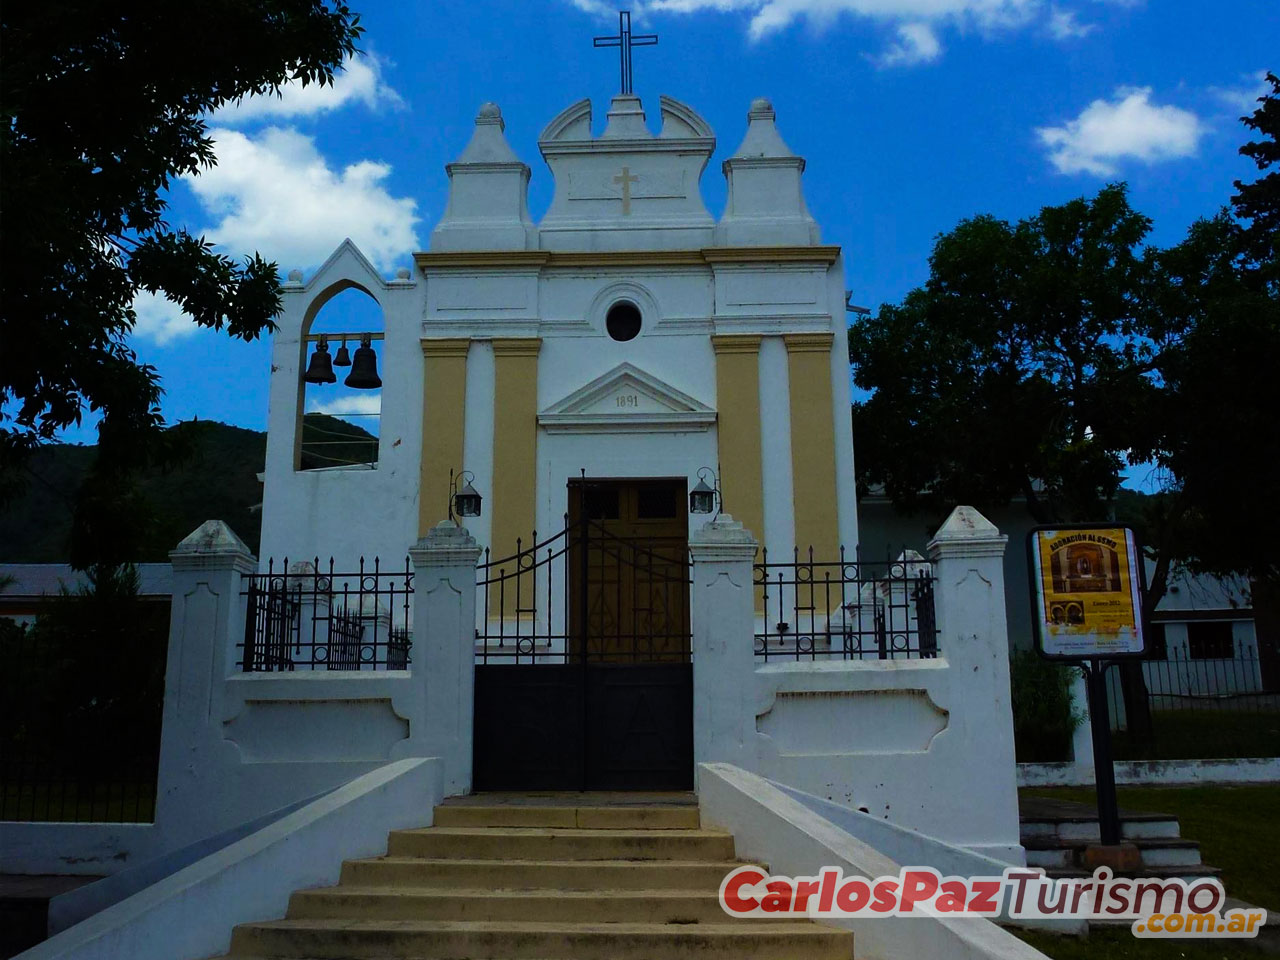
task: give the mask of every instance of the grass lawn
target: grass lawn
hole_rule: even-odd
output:
[[[1203,862],[1223,869],[1222,880],[1228,895],[1271,910],[1280,910],[1280,880],[1274,873],[1280,861],[1280,785],[1263,785],[1172,787],[1121,787],[1117,790],[1120,807],[1131,810],[1168,813],[1179,818],[1182,836],[1200,842]],[[1126,929],[1103,929],[1081,939],[1014,930],[1019,937],[1056,960],[1178,960],[1233,960],[1260,955],[1255,941],[1139,941]],[[1028,788],[1020,793],[1096,804],[1093,788]]]
[[[1154,748],[1145,751],[1130,745],[1126,731],[1113,731],[1113,748],[1115,759],[1172,759],[1266,757],[1280,756],[1280,711],[1272,710],[1247,711],[1243,710],[1203,710],[1153,710],[1152,717],[1154,732]]]
[[[1179,941],[1137,940],[1128,929],[1107,929],[1092,932],[1085,938],[1066,937],[1018,930],[1010,930],[1018,937],[1055,960],[1183,960],[1242,960],[1261,956],[1258,946],[1251,941],[1235,941],[1191,940]]]
[[[130,781],[107,781],[7,784],[0,791],[0,820],[55,822],[152,822],[155,810],[156,782],[152,780],[148,782]]]

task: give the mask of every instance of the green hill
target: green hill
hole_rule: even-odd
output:
[[[169,428],[180,432],[192,453],[186,461],[169,471],[149,470],[141,476],[139,486],[153,513],[143,538],[139,562],[164,562],[170,549],[206,519],[223,519],[256,553],[260,537],[262,485],[257,476],[265,467],[265,433],[211,421],[188,421]],[[29,460],[29,482],[25,493],[0,511],[0,562],[66,562],[75,492],[95,459],[95,446],[54,445],[39,448]],[[376,461],[376,438],[360,427],[324,414],[308,414],[304,417],[303,468],[339,463]]]

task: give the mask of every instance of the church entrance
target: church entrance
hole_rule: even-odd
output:
[[[570,482],[565,529],[503,560],[488,562],[480,568],[480,601],[487,613],[478,632],[473,783],[476,789],[580,789],[663,790],[690,789],[693,783],[692,676],[685,479],[579,480]]]

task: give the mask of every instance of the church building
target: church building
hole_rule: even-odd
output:
[[[539,224],[526,207],[530,168],[508,145],[498,105],[481,106],[470,142],[448,169],[449,205],[410,272],[386,282],[348,241],[304,285],[296,273],[285,289],[285,309],[274,341],[261,557],[395,557],[448,514],[452,478],[463,473],[483,499],[482,515],[461,520],[495,559],[562,527],[585,483],[596,489],[616,533],[631,536],[664,519],[663,533],[685,538],[710,515],[689,515],[683,505],[701,477],[722,488],[722,505],[776,557],[790,557],[794,548],[830,559],[858,544],[841,253],[824,244],[803,195],[804,160],[783,141],[769,100],[752,101],[742,142],[722,166],[728,189],[726,208],[718,221],[704,206],[699,181],[717,143],[712,129],[693,109],[669,97],[660,98],[660,132],[653,134],[639,98],[626,93],[612,99],[601,133],[595,134],[590,100],[574,103],[545,125],[538,145],[555,181],[554,200]],[[351,286],[369,293],[382,309],[382,396],[376,463],[303,469],[304,373],[318,342],[310,323],[328,299]]]

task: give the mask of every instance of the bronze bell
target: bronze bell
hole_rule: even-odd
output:
[[[332,361],[328,351],[328,347],[326,339],[322,337],[318,342],[310,360],[308,368],[304,376],[304,381],[308,383],[323,384],[336,382],[336,377],[332,368]]]
[[[378,375],[376,365],[376,354],[371,345],[371,337],[364,334],[361,338],[361,345],[355,352],[351,371],[343,383],[347,386],[357,389],[375,389],[382,387],[382,382]]]
[[[344,339],[333,360],[333,366],[346,367],[352,365],[352,361],[347,347],[346,340]]]

